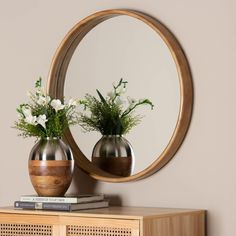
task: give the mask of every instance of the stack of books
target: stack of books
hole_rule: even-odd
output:
[[[23,209],[44,210],[66,211],[72,211],[90,209],[102,208],[110,206],[109,205],[109,201],[105,200],[104,195],[82,195],[74,196],[52,197],[43,197],[32,195],[24,195],[22,196],[21,196],[20,200],[14,202],[14,207],[18,209],[18,208]]]

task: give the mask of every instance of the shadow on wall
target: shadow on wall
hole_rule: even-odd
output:
[[[92,178],[77,167],[75,165],[75,169],[72,183],[68,192],[72,194],[98,194],[97,189],[98,181]],[[122,202],[120,196],[111,194],[112,195],[106,195],[105,197],[109,200],[109,204],[115,206],[121,206],[122,204]]]

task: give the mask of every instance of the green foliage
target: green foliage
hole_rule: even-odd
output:
[[[20,131],[20,136],[27,137],[36,137],[38,138],[55,137],[61,138],[65,129],[72,125],[76,124],[78,119],[77,114],[75,110],[78,101],[71,99],[68,104],[65,104],[58,99],[52,99],[47,95],[44,92],[42,88],[42,78],[36,81],[35,86],[36,90],[35,93],[29,93],[30,101],[29,103],[25,103],[20,105],[17,109],[19,115],[19,119],[15,122],[14,127]]]
[[[151,101],[147,99],[143,99],[138,101],[128,98],[127,101],[130,104],[125,108],[125,102],[121,96],[125,91],[126,85],[128,82],[121,79],[118,84],[113,86],[113,90],[110,92],[106,98],[101,94],[99,90],[96,90],[99,98],[88,94],[86,94],[84,99],[80,100],[80,104],[84,106],[84,113],[81,113],[78,119],[78,124],[82,127],[84,131],[88,132],[93,131],[97,131],[104,135],[121,135],[126,134],[134,127],[139,124],[142,118],[141,116],[135,114],[134,112],[137,107],[141,105],[150,105],[153,110],[153,105]]]

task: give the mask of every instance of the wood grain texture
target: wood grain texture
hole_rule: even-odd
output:
[[[63,196],[66,192],[70,185],[72,179],[73,171],[73,161],[71,160],[59,160],[51,161],[53,160],[48,161],[44,160],[29,160],[28,165],[30,178],[33,186],[35,190],[38,194],[40,196]]]
[[[164,236],[204,236],[205,234],[205,225],[204,220],[205,215],[203,211],[198,213],[191,213],[171,215],[167,217],[157,218],[153,218],[143,219],[142,224],[142,234],[139,236],[147,236],[151,235],[160,236],[166,235]]]
[[[93,155],[92,160],[93,164],[100,168],[100,169],[112,174],[117,176],[117,178],[121,177],[125,177],[130,176],[132,171],[134,162],[134,158],[130,156],[131,157],[94,157]]]
[[[205,236],[205,211],[201,210],[175,209],[151,208],[119,207],[110,208],[110,214],[104,209],[100,209],[100,212],[104,212],[104,214],[99,214],[94,210],[78,212],[58,212],[19,210],[15,210],[8,208],[4,208],[0,209],[0,231],[8,232],[7,236],[13,236],[17,235],[17,229],[24,231],[24,227],[30,232],[30,228],[32,228],[32,233],[34,228],[42,228],[42,234],[36,234],[39,235],[68,236],[81,235],[85,236],[89,235],[104,236],[104,235],[111,236]],[[49,229],[50,234],[44,234],[43,228]]]
[[[150,16],[140,12],[131,10],[116,9],[114,10],[107,10],[96,13],[87,17],[74,26],[65,37],[56,52],[52,62],[48,78],[48,92],[51,97],[56,98],[64,98],[64,86],[67,69],[74,52],[85,35],[97,25],[108,19],[122,15],[126,15],[140,20],[151,28],[161,37],[168,47],[171,53],[176,65],[179,77],[179,80],[181,97],[179,114],[175,129],[168,144],[164,150],[149,167],[138,173],[127,177],[120,177],[114,176],[98,168],[90,162],[82,152],[75,141],[69,129],[65,134],[65,138],[70,145],[75,157],[76,164],[83,170],[91,176],[96,179],[109,182],[124,182],[141,179],[148,176],[161,169],[166,164],[167,164],[177,151],[183,140],[187,131],[191,118],[193,98],[193,89],[190,68],[186,57],[179,43],[175,37],[162,23]]]

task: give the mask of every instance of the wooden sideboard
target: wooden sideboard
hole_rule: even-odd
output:
[[[20,210],[6,207],[0,209],[0,235],[3,236],[85,236],[205,236],[205,210],[174,209],[160,208],[128,207],[112,207],[93,210],[87,210],[72,212],[45,211],[35,210]]]

